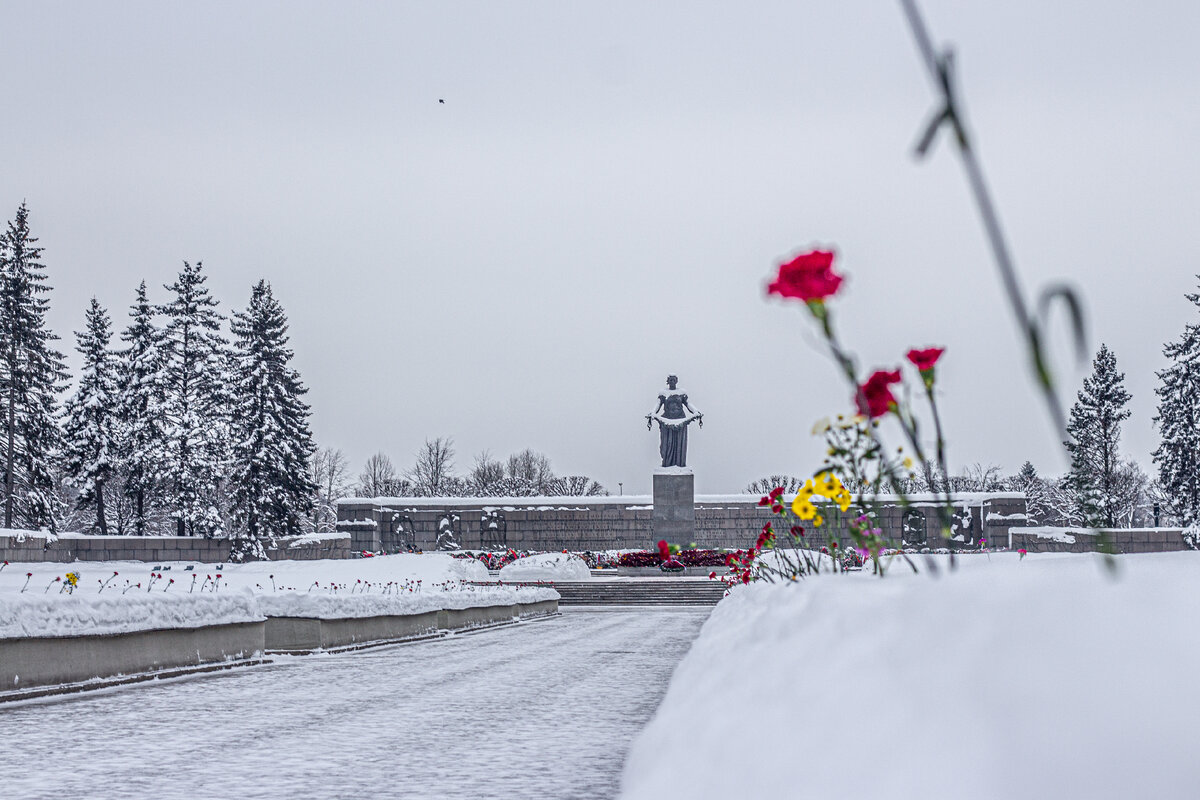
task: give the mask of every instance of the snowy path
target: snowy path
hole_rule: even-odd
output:
[[[0,709],[0,780],[5,798],[207,798],[595,798],[614,797],[627,747],[660,702],[673,668],[687,650],[710,610],[570,610],[554,619],[440,640],[339,655],[293,659],[260,668]]]

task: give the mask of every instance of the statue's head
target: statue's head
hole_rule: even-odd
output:
[[[668,388],[673,389],[677,388],[678,381],[678,377],[674,375],[670,375],[666,378],[667,382]]]

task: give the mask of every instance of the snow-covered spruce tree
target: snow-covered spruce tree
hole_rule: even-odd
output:
[[[111,324],[106,310],[93,298],[87,312],[84,330],[76,332],[77,350],[83,357],[77,389],[66,405],[66,418],[63,468],[70,483],[80,491],[75,504],[79,510],[94,509],[96,530],[104,536],[109,532],[105,506],[106,494],[117,455],[117,398],[113,358],[109,350],[111,338]]]
[[[1072,459],[1070,479],[1077,496],[1078,512],[1083,524],[1092,527],[1115,527],[1118,487],[1122,465],[1119,450],[1121,423],[1131,415],[1127,407],[1131,395],[1123,387],[1124,374],[1119,372],[1114,354],[1103,343],[1093,362],[1093,373],[1086,378],[1070,414],[1067,430],[1070,438],[1064,443]]]
[[[1037,472],[1031,462],[1027,460],[1022,466],[1019,472],[1008,481],[1011,488],[1024,493],[1026,497],[1027,515],[1027,522],[1032,525],[1045,525],[1050,509],[1048,484]]]
[[[118,460],[122,474],[122,492],[131,505],[131,524],[136,535],[146,535],[161,506],[161,494],[164,489],[168,435],[165,369],[162,332],[154,323],[155,310],[148,299],[144,280],[138,288],[135,301],[130,308],[130,323],[120,336],[127,346],[118,354]]]
[[[175,283],[165,287],[174,294],[173,300],[158,309],[166,318],[163,342],[167,432],[166,474],[170,493],[169,512],[176,521],[178,535],[218,536],[224,531],[220,505],[220,483],[227,469],[229,410],[226,393],[227,343],[219,332],[223,318],[216,310],[218,303],[208,294],[200,261],[193,266],[186,261]]]
[[[49,304],[45,270],[36,238],[30,235],[27,207],[23,202],[0,240],[0,417],[3,421],[0,436],[3,460],[4,527],[11,528],[16,523],[28,528],[55,527],[51,511],[56,498],[54,464],[61,442],[57,398],[67,377],[63,356],[51,344],[59,339],[46,326],[45,317]]]
[[[261,280],[253,288],[249,306],[244,312],[235,312],[231,327],[238,367],[232,384],[233,434],[231,490],[242,534],[234,548],[234,558],[263,557],[262,542],[281,536],[300,534],[311,510],[318,487],[313,482],[308,465],[316,450],[308,424],[310,409],[302,399],[306,391],[296,370],[289,366],[293,355],[288,346],[287,319],[281,306],[273,296],[270,285]]]
[[[1157,373],[1160,383],[1156,390],[1158,398],[1158,413],[1155,418],[1162,440],[1152,456],[1158,470],[1158,479],[1170,512],[1185,528],[1200,522],[1200,323],[1193,322],[1186,325],[1179,340],[1165,344],[1163,353],[1171,362],[1167,368]],[[1200,308],[1200,292],[1185,295],[1189,301]]]

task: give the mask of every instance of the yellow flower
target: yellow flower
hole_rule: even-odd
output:
[[[909,470],[912,470],[914,466],[914,460],[910,457],[906,457],[902,462],[904,467]]]
[[[811,432],[813,436],[825,434],[831,427],[831,423],[830,418],[826,417],[817,421],[814,425]]]
[[[806,482],[797,494],[792,506],[793,513],[799,518],[805,520],[813,520],[815,526],[823,525],[823,517],[817,513],[816,507],[812,500],[813,496],[819,495],[834,501],[843,512],[847,511],[851,505],[852,497],[835,474],[830,471],[824,471]]]

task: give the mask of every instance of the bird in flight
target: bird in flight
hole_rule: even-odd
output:
[[[445,104],[445,100],[441,98],[439,98],[439,104]]]

